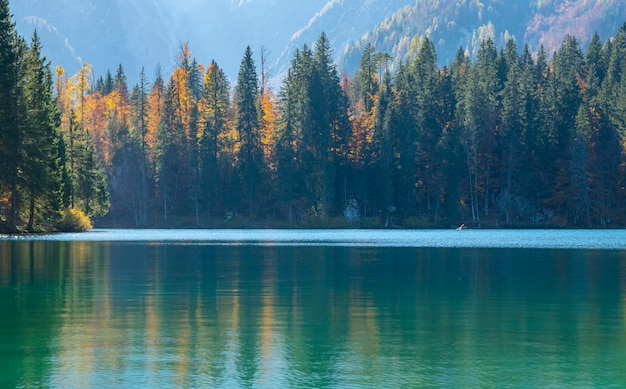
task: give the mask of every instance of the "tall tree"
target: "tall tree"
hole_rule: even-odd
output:
[[[502,107],[500,115],[499,143],[501,166],[501,180],[499,199],[500,212],[504,215],[505,220],[508,224],[512,219],[513,205],[520,189],[518,180],[521,169],[520,152],[523,147],[523,135],[527,130],[523,90],[521,65],[517,47],[513,39],[509,39],[504,50],[501,60],[504,68],[504,83],[501,95]]]
[[[0,192],[9,192],[9,230],[17,231],[18,205],[17,193],[18,187],[19,146],[21,141],[20,128],[18,124],[18,106],[19,92],[18,85],[20,77],[19,72],[19,59],[20,55],[18,39],[9,9],[8,0],[0,0]]]
[[[312,118],[311,139],[316,148],[316,169],[317,206],[322,217],[342,209],[345,205],[347,199],[341,195],[347,192],[345,186],[347,179],[348,146],[351,135],[351,129],[347,115],[348,107],[347,98],[341,86],[336,66],[333,61],[333,52],[326,34],[322,33],[314,45],[314,70],[310,93],[310,97]]]
[[[460,111],[463,115],[463,142],[466,150],[470,200],[473,220],[478,221],[482,212],[486,217],[489,213],[492,185],[491,179],[494,172],[494,160],[495,138],[499,115],[498,97],[500,90],[500,80],[498,74],[498,54],[493,40],[487,39],[481,42],[476,61],[469,69],[462,102],[463,106]]]
[[[49,64],[41,54],[41,43],[35,31],[25,59],[24,111],[25,129],[23,141],[23,153],[24,161],[21,169],[29,197],[28,218],[27,229],[32,232],[35,228],[35,221],[43,221],[46,217],[52,222],[57,222],[62,208],[62,189],[60,161],[58,155],[58,111],[53,99],[53,82]],[[36,212],[40,213],[38,218]]]
[[[355,78],[360,92],[359,95],[362,105],[363,112],[369,112],[373,106],[374,96],[378,87],[377,73],[378,69],[375,46],[369,42],[364,49],[361,58],[359,68],[356,73]]]
[[[410,69],[414,73],[416,104],[413,110],[419,138],[416,158],[418,166],[417,200],[422,214],[431,216],[436,222],[439,218],[440,195],[442,189],[441,174],[441,160],[438,155],[438,146],[442,133],[444,123],[440,120],[443,103],[440,88],[440,76],[434,44],[428,38],[424,38],[417,56]]]
[[[78,72],[69,79],[67,91],[70,103],[74,105],[76,112],[78,122],[82,128],[85,128],[85,103],[87,94],[91,91],[93,80],[93,72],[91,64],[84,62]]]
[[[302,50],[297,49],[279,93],[279,103],[280,120],[278,124],[275,155],[276,159],[278,188],[277,201],[282,204],[281,208],[286,215],[290,223],[294,224],[300,221],[304,207],[309,205],[306,198],[305,185],[307,174],[305,168],[312,155],[310,147],[303,142],[303,133],[310,124],[310,106],[309,87],[312,74],[312,54],[306,45]]]
[[[550,141],[550,147],[552,154],[557,156],[547,168],[552,171],[554,176],[551,193],[547,203],[560,214],[572,220],[577,219],[576,210],[578,206],[573,194],[570,170],[573,162],[572,157],[577,158],[580,156],[571,154],[574,149],[572,144],[573,132],[576,127],[576,120],[582,101],[581,85],[580,81],[584,79],[584,58],[577,39],[571,36],[566,36],[561,46],[553,58],[553,70],[548,80],[548,89],[552,100],[548,100],[552,109],[549,113],[551,126],[548,133]]]
[[[396,190],[396,203],[399,213],[404,216],[416,216],[416,200],[417,196],[416,185],[418,181],[417,160],[418,135],[415,111],[417,106],[416,98],[414,72],[410,72],[410,66],[405,63],[401,63],[396,73],[395,83],[394,113],[394,125],[393,129],[394,151],[396,158],[394,173],[394,186]]]
[[[199,142],[200,154],[200,188],[205,210],[207,216],[215,216],[218,210],[224,210],[223,194],[227,187],[226,179],[230,174],[229,169],[232,165],[231,154],[227,139],[230,128],[229,118],[230,110],[230,85],[224,72],[215,61],[211,62],[204,77],[203,91],[199,109],[199,116],[200,138]]]
[[[260,194],[260,189],[264,178],[263,153],[259,128],[259,84],[251,48],[247,46],[241,63],[235,90],[236,127],[239,137],[240,145],[238,156],[238,169],[241,182],[241,195],[243,200],[242,205],[248,215],[257,216]]]

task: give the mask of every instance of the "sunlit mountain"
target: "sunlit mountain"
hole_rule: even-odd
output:
[[[550,50],[558,45],[565,33],[579,36],[583,44],[596,29],[605,40],[626,20],[626,2],[619,0],[532,0],[312,0],[302,1],[280,0],[58,0],[12,0],[10,6],[19,32],[28,39],[36,27],[42,39],[46,56],[56,65],[61,65],[71,73],[76,72],[83,60],[91,63],[97,76],[109,69],[114,70],[122,63],[129,79],[134,81],[143,66],[150,77],[159,64],[165,75],[173,67],[181,42],[188,41],[196,60],[205,64],[215,59],[233,80],[236,76],[245,47],[249,44],[257,56],[257,65],[260,66],[260,52],[265,50],[270,76],[279,77],[289,65],[295,49],[314,42],[321,32],[325,31],[334,47],[341,71],[353,72],[365,42],[374,42],[378,50],[387,52],[399,59],[409,53],[415,37],[428,36],[435,42],[440,62],[448,63],[460,46],[472,53],[481,37],[493,36],[499,44],[510,36],[529,44],[535,49],[542,43]]]

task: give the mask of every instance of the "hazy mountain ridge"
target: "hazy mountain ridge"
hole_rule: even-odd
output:
[[[398,60],[415,50],[414,38],[428,35],[435,43],[440,63],[449,63],[460,46],[472,52],[483,36],[493,36],[500,46],[510,35],[534,48],[543,43],[549,52],[559,44],[566,33],[578,36],[583,44],[587,42],[592,32],[598,30],[604,40],[610,37],[626,19],[626,2],[619,0],[554,0],[548,1],[488,0],[311,0],[304,2],[281,0],[187,0],[183,1],[165,0],[111,0],[106,2],[97,0],[19,0],[10,4],[19,33],[29,39],[34,28],[38,28],[44,47],[44,53],[54,65],[62,65],[70,73],[76,72],[82,61],[92,63],[96,77],[122,64],[130,81],[136,80],[142,66],[150,77],[159,64],[166,75],[174,65],[181,42],[188,41],[196,59],[206,65],[214,58],[234,82],[245,47],[249,44],[257,55],[255,59],[260,67],[259,52],[262,46],[267,51],[270,76],[277,77],[287,69],[296,49],[305,44],[312,45],[322,31],[326,32],[333,46],[340,70],[352,73],[358,64],[362,48],[368,42],[375,42],[377,50],[390,53]]]
[[[573,0],[533,1],[511,0],[418,0],[411,4],[400,9],[358,40],[347,45],[343,51],[340,63],[341,68],[350,72],[356,68],[363,48],[367,43],[373,43],[379,51],[390,53],[396,62],[408,55],[418,46],[415,41],[427,35],[436,46],[440,64],[450,63],[460,46],[470,54],[475,53],[482,38],[487,37],[493,38],[498,46],[503,46],[509,37],[515,38],[519,45],[528,44],[534,52],[543,44],[549,54],[559,46],[566,34],[576,36],[583,45],[587,45],[594,31],[598,31],[603,39],[611,37],[626,20],[626,2],[619,0]]]

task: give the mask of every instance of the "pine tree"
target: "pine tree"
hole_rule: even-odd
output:
[[[35,31],[25,59],[25,82],[24,89],[25,107],[24,112],[26,121],[23,145],[24,162],[21,169],[29,197],[28,224],[27,229],[32,232],[35,227],[35,221],[43,221],[43,217],[47,216],[51,217],[50,222],[55,223],[58,219],[62,205],[62,195],[61,170],[58,154],[58,112],[52,96],[52,76],[49,65],[41,55],[41,44]]]
[[[260,189],[264,179],[263,154],[259,126],[259,84],[252,52],[249,45],[245,51],[240,67],[235,92],[236,122],[235,126],[239,136],[240,147],[238,157],[238,169],[241,185],[242,205],[248,215],[255,217],[259,211]]]
[[[75,139],[75,156],[74,179],[75,205],[89,217],[96,216],[103,216],[108,212],[110,204],[105,175],[96,159],[95,152],[92,139],[88,131],[83,131],[79,127],[78,135]]]
[[[424,38],[419,52],[410,69],[414,74],[415,84],[416,105],[413,112],[417,126],[418,136],[418,143],[416,161],[418,168],[418,187],[417,200],[423,215],[431,215],[436,223],[439,218],[440,195],[442,189],[441,175],[441,160],[437,154],[437,146],[441,137],[444,123],[441,122],[442,108],[443,103],[440,88],[440,76],[434,44],[428,38]]]
[[[341,193],[346,193],[345,182],[347,181],[348,145],[351,135],[351,129],[347,115],[348,107],[347,97],[342,89],[334,60],[331,46],[326,34],[322,33],[316,42],[314,47],[313,60],[314,70],[310,93],[313,143],[316,147],[316,168],[317,206],[322,217],[343,209],[347,199]]]
[[[18,169],[20,162],[19,147],[21,140],[20,129],[18,125],[18,99],[20,98],[18,86],[19,80],[19,56],[18,39],[9,9],[8,0],[0,0],[0,193],[2,197],[10,199],[7,205],[9,210],[8,221],[8,229],[16,232],[18,223]]]
[[[473,221],[480,221],[481,205],[483,214],[487,217],[489,212],[492,186],[491,179],[495,169],[494,165],[495,135],[499,117],[498,97],[500,90],[498,55],[493,40],[488,39],[481,42],[476,61],[469,69],[461,102],[463,106],[461,110],[463,127],[463,143],[466,150],[470,199]]]
[[[523,147],[523,135],[527,130],[524,95],[522,88],[522,71],[517,46],[511,38],[507,43],[501,59],[503,63],[504,73],[504,85],[501,95],[502,107],[500,115],[499,143],[501,166],[501,183],[499,205],[501,214],[503,214],[507,223],[511,222],[514,201],[519,194],[519,184],[518,180],[521,170],[520,152]]]
[[[379,92],[376,96],[374,103],[373,138],[372,143],[373,158],[372,162],[373,168],[372,179],[375,192],[372,198],[377,199],[378,204],[375,205],[375,209],[380,209],[385,221],[383,226],[388,227],[390,223],[390,219],[395,209],[393,179],[393,155],[391,135],[393,100],[393,95],[391,73],[387,70],[383,77]]]
[[[368,114],[373,106],[374,96],[378,88],[376,52],[374,45],[369,42],[364,49],[361,58],[359,68],[355,76],[360,93],[359,94],[364,112]]]
[[[279,104],[280,120],[278,124],[275,156],[276,155],[278,190],[276,201],[280,204],[289,221],[293,225],[300,221],[305,203],[305,174],[304,167],[306,163],[305,157],[308,146],[303,141],[303,134],[304,128],[310,121],[309,115],[310,109],[308,90],[312,58],[310,52],[306,46],[301,51],[297,49],[279,94]]]
[[[226,140],[230,127],[229,119],[230,107],[230,86],[224,71],[218,66],[216,62],[212,61],[205,74],[202,95],[199,110],[199,122],[201,133],[199,142],[200,154],[200,188],[205,210],[207,216],[214,216],[218,210],[224,211],[224,202],[222,198],[223,194],[226,189],[226,178],[230,175],[229,168],[232,164],[229,155],[229,148]]]
[[[550,106],[551,112],[549,135],[551,154],[557,156],[547,168],[553,172],[552,189],[548,202],[559,214],[575,222],[578,217],[576,213],[580,206],[573,197],[570,168],[574,162],[572,158],[579,159],[579,155],[571,155],[575,148],[572,142],[573,132],[576,127],[576,118],[579,112],[582,101],[581,86],[580,82],[584,77],[584,58],[577,40],[571,36],[565,36],[562,45],[554,56],[553,70],[548,80],[548,88],[551,100]]]
[[[394,116],[394,130],[392,136],[394,140],[394,145],[393,149],[396,156],[396,162],[394,180],[394,186],[396,190],[397,207],[400,214],[407,217],[416,215],[416,201],[417,197],[416,186],[418,179],[417,161],[418,145],[418,136],[415,110],[417,106],[417,96],[414,90],[416,83],[414,78],[415,74],[411,72],[409,64],[401,63],[396,73],[395,83]]]

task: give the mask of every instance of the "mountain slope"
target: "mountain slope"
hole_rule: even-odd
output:
[[[518,42],[528,42],[534,50],[543,43],[550,53],[567,33],[579,36],[583,45],[597,29],[603,39],[609,38],[626,19],[626,3],[622,0],[313,0],[302,1],[282,0],[107,0],[13,0],[10,4],[19,33],[28,39],[36,27],[44,46],[44,53],[54,65],[62,65],[70,73],[76,72],[84,60],[92,63],[96,77],[122,64],[131,83],[137,80],[141,67],[150,76],[159,64],[166,75],[173,67],[181,42],[188,41],[195,57],[201,63],[208,64],[213,58],[226,71],[231,81],[235,79],[245,47],[249,44],[256,54],[255,59],[260,68],[259,53],[262,47],[266,50],[270,77],[279,77],[288,67],[295,50],[305,44],[312,45],[322,31],[326,32],[335,50],[340,69],[352,73],[358,64],[362,48],[368,42],[375,42],[377,50],[390,53],[398,60],[411,53],[413,38],[427,35],[435,42],[440,63],[449,63],[460,46],[473,52],[482,37],[492,36],[500,46],[508,36],[514,36]]]
[[[476,51],[482,38],[489,37],[493,38],[498,46],[502,46],[510,36],[515,38],[519,45],[527,43],[534,52],[543,44],[549,54],[559,46],[564,36],[568,34],[578,37],[583,45],[588,43],[594,31],[598,31],[603,39],[609,39],[626,20],[626,3],[622,0],[600,0],[596,1],[580,0],[525,1],[519,0],[416,0],[413,4],[403,7],[358,40],[347,45],[342,53],[340,67],[347,71],[352,71],[357,67],[363,47],[368,43],[373,43],[379,51],[390,53],[398,61],[415,50],[420,37],[428,36],[436,47],[440,63],[445,64],[450,63],[460,46],[472,55]]]
[[[208,64],[213,58],[227,71],[231,79],[235,77],[245,48],[249,44],[257,53],[262,46],[274,53],[280,53],[288,44],[291,36],[309,22],[310,18],[326,4],[326,0],[311,0],[303,3],[280,0],[213,0],[209,2],[200,0],[175,1],[171,0],[51,0],[44,2],[37,0],[18,0],[10,4],[19,33],[29,38],[36,27],[40,33],[46,55],[53,63],[62,65],[70,72],[75,72],[83,60],[92,63],[95,74],[103,74],[108,69],[115,70],[119,64],[123,64],[129,78],[135,79],[143,65],[149,75],[159,63],[166,74],[173,67],[181,42],[188,41],[195,56],[199,62]]]

